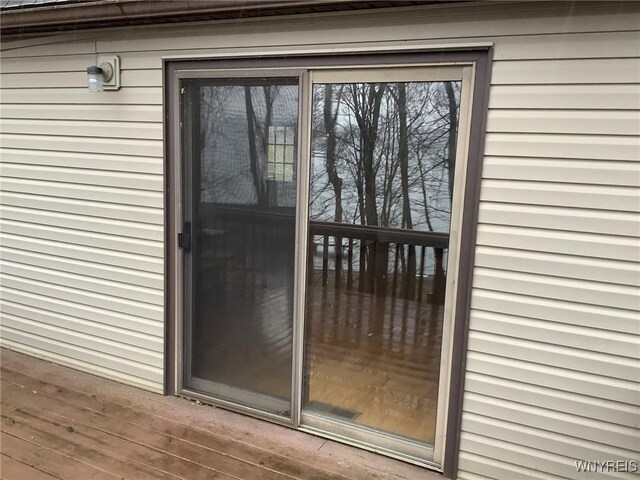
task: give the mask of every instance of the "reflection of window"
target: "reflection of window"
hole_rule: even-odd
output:
[[[295,128],[291,127],[269,126],[269,133],[267,162],[267,180],[286,182],[292,182],[293,178],[294,166]]]

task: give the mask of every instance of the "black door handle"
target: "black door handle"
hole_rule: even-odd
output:
[[[183,227],[183,231],[178,234],[178,247],[182,249],[186,252],[191,251],[191,241],[192,237],[191,230],[191,222],[184,222]]]

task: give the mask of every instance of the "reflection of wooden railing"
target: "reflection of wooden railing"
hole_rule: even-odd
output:
[[[426,295],[430,295],[433,303],[443,303],[445,287],[444,252],[448,247],[449,237],[446,233],[429,232],[403,229],[311,221],[309,231],[310,235],[308,259],[309,282],[318,282],[325,287],[332,286],[337,289],[356,290],[375,294],[381,296],[397,296],[421,302]],[[433,248],[433,254],[431,274],[427,273],[426,257],[428,248]],[[321,259],[321,265],[314,265],[314,258]],[[317,270],[321,270],[321,275],[316,279]]]
[[[449,235],[444,233],[382,227],[310,221],[307,262],[309,283],[349,291],[355,291],[422,301],[429,295],[429,303],[441,304],[444,298],[445,284],[445,253],[448,247]],[[295,225],[294,209],[262,210],[256,208],[202,205],[200,209],[201,223],[196,231],[201,253],[213,248],[217,256],[224,256],[229,266],[258,272],[271,273],[293,268],[293,252]],[[215,229],[216,237],[207,233]]]

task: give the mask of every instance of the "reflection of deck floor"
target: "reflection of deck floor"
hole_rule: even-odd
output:
[[[409,301],[388,298],[381,300],[371,295],[312,287],[307,306],[307,332],[305,379],[309,409],[345,420],[433,444],[436,412],[442,317],[442,308]],[[202,314],[202,325],[196,337],[196,376],[280,397],[289,397],[291,378],[291,323],[287,316],[289,301],[281,289],[257,289],[251,300],[247,299],[230,307],[208,306]],[[219,322],[212,319],[226,319],[225,329],[219,329]],[[253,322],[246,322],[245,318],[253,318]]]
[[[329,289],[324,297],[322,289],[316,288],[310,298],[306,356],[308,368],[307,379],[309,401],[332,405],[344,410],[356,412],[352,422],[433,444],[436,411],[441,334],[441,309],[436,308],[432,317],[429,306],[419,306],[417,302],[386,298],[382,300],[368,295],[362,297],[356,292],[347,293]]]

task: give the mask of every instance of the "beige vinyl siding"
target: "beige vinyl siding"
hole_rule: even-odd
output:
[[[89,96],[85,86],[86,66],[95,62],[95,40],[85,43],[46,44],[37,48],[64,56],[24,58],[20,55],[11,61],[2,54],[0,142],[1,210],[2,279],[1,283],[2,345],[20,351],[158,392],[163,389],[164,310],[162,108],[158,95],[149,95],[146,85],[154,75],[131,75],[132,82],[143,85],[126,97],[127,89],[104,96]],[[134,93],[146,91],[147,100]],[[32,67],[44,69],[44,75]]]
[[[640,19],[639,4],[620,2],[615,4],[534,2],[529,4],[462,5],[347,14],[316,15],[196,25],[83,32],[3,43],[0,83],[2,150],[3,345],[156,390],[161,387],[163,337],[162,58],[354,51],[376,48],[418,48],[493,43],[494,47],[473,288],[459,468],[459,479],[584,478],[576,472],[575,459],[606,460],[638,458],[640,409]],[[123,70],[121,91],[90,94],[84,86],[86,68],[98,54],[119,54]]]

